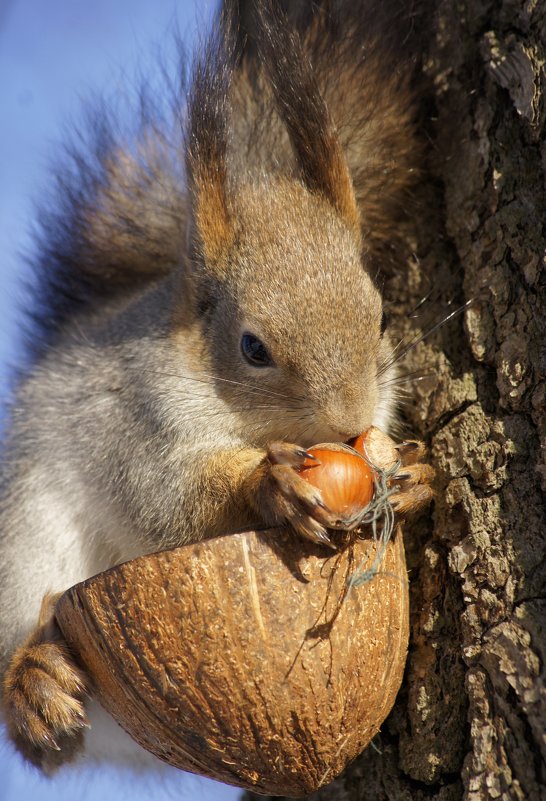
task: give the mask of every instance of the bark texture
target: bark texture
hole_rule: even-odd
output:
[[[546,431],[546,239],[546,166],[545,117],[546,4],[541,0],[433,0],[426,65],[430,86],[431,187],[421,206],[422,229],[416,257],[407,275],[390,278],[386,290],[400,336],[423,330],[471,297],[474,305],[408,352],[404,367],[428,376],[408,387],[409,401],[405,413],[408,431],[427,438],[438,474],[438,497],[433,512],[405,530],[411,585],[411,643],[403,689],[378,738],[340,779],[313,796],[314,801],[484,801],[490,799],[537,801],[546,798],[545,628],[546,610],[545,513],[546,466],[543,449]],[[421,296],[431,295],[410,320],[410,312]]]

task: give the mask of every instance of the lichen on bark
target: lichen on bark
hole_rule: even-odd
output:
[[[434,511],[405,529],[411,585],[412,631],[405,680],[396,704],[374,744],[337,781],[312,796],[317,801],[484,801],[488,799],[539,801],[546,798],[546,698],[544,688],[546,653],[544,626],[546,607],[545,519],[546,459],[546,180],[546,4],[540,0],[430,0],[430,36],[424,60],[430,91],[431,186],[427,189],[429,206],[422,202],[418,254],[407,274],[389,279],[386,289],[400,336],[427,326],[426,313],[412,320],[408,314],[422,295],[432,292],[428,304],[433,321],[472,298],[472,306],[409,352],[404,369],[423,374],[413,387],[404,414],[408,430],[427,439],[438,474],[438,492]]]

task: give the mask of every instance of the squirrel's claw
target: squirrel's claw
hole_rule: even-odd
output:
[[[393,481],[399,484],[402,491],[405,487],[410,487],[419,484],[429,484],[433,479],[435,475],[434,469],[431,465],[424,463],[408,464],[401,467],[399,472],[394,476]]]
[[[399,515],[404,517],[408,515],[416,513],[429,504],[434,497],[434,492],[431,486],[424,484],[414,486],[406,491],[393,495],[390,501],[395,512]]]
[[[394,446],[397,450],[401,461],[404,466],[407,465],[415,464],[422,461],[426,453],[426,447],[423,442],[415,440],[407,440]]]
[[[293,468],[300,468],[306,465],[307,461],[312,461],[320,465],[320,460],[305,449],[299,446],[290,443],[282,442],[274,442],[269,445],[267,451],[268,461],[275,466],[276,464],[289,466]]]
[[[335,548],[326,531],[337,523],[337,518],[324,502],[319,490],[298,475],[297,469],[309,464],[309,460],[319,461],[303,448],[293,444],[278,441],[267,448],[266,470],[262,477],[259,494],[260,512],[267,523],[273,525],[288,524],[294,528],[298,534],[315,543]]]
[[[336,545],[332,542],[324,528],[318,523],[309,517],[305,520],[295,521],[291,521],[291,525],[295,528],[298,533],[305,538],[316,544],[325,545],[333,550],[337,550]]]
[[[320,490],[301,478],[296,471],[286,465],[274,465],[271,469],[271,474],[285,499],[289,504],[293,505],[298,512],[306,512],[325,527],[332,527],[337,520],[337,516],[333,514],[324,502]]]
[[[396,446],[402,465],[391,481],[391,485],[399,490],[391,496],[391,504],[396,513],[401,516],[406,516],[417,512],[430,503],[434,496],[434,491],[430,485],[434,478],[435,472],[433,467],[420,461],[425,456],[426,450],[424,443],[416,441],[406,441]]]

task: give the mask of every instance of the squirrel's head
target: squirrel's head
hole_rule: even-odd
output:
[[[273,437],[291,439],[307,444],[321,440],[343,440],[358,434],[374,423],[385,426],[391,406],[387,382],[379,376],[387,367],[392,350],[384,333],[384,316],[381,297],[368,274],[358,209],[346,159],[297,35],[279,29],[264,32],[264,73],[268,75],[276,108],[288,132],[297,162],[296,176],[253,177],[234,185],[228,179],[228,120],[230,68],[226,60],[212,59],[197,67],[189,109],[188,150],[188,173],[193,202],[193,260],[191,297],[206,345],[206,358],[218,380],[218,391],[248,424],[250,411],[256,425],[255,442]]]
[[[212,270],[204,265],[198,303],[202,329],[212,373],[219,378],[217,390],[236,409],[240,407],[248,424],[250,410],[256,424],[256,440],[272,436],[296,439],[304,444],[320,441],[344,440],[363,431],[373,423],[385,423],[389,397],[381,389],[379,373],[392,352],[383,331],[384,316],[380,294],[363,266],[360,243],[352,230],[327,201],[294,181],[279,180],[242,188],[232,200],[234,228],[230,245]]]

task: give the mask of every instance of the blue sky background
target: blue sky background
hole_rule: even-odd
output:
[[[154,47],[161,43],[162,56],[174,55],[168,33],[175,22],[188,41],[194,39],[196,28],[204,29],[215,0],[28,0],[0,0],[0,262],[0,396],[5,403],[11,368],[19,358],[21,339],[21,310],[25,302],[23,283],[27,272],[24,256],[31,248],[33,203],[49,181],[48,162],[57,153],[67,121],[77,118],[85,96],[105,87],[109,92],[137,69],[144,72],[146,63],[153,64]],[[154,780],[136,779],[129,773],[114,774],[110,769],[88,769],[72,775],[46,780],[22,763],[2,738],[0,745],[0,801],[63,801],[67,799],[82,801],[137,801],[141,799],[190,801],[223,801],[239,798],[239,790],[173,771],[169,779],[159,784]]]

